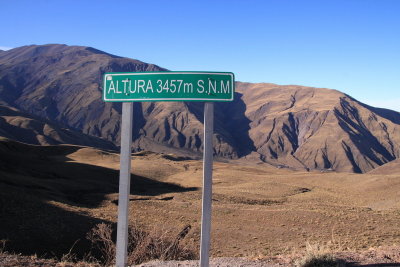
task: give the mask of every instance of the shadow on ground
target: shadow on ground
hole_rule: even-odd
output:
[[[378,263],[374,264],[349,264],[345,266],[354,267],[388,267],[395,266],[399,267],[400,265],[400,263]]]
[[[118,178],[119,172],[115,170],[97,166],[73,162],[66,156],[81,148],[76,146],[52,146],[44,147],[27,145],[11,141],[0,140],[0,240],[7,240],[6,250],[27,255],[37,254],[38,256],[53,257],[60,257],[74,247],[73,252],[81,256],[90,251],[90,245],[86,239],[86,234],[97,224],[105,221],[90,216],[83,208],[96,208],[106,199],[106,194],[118,193]],[[147,177],[133,175],[131,193],[143,196],[155,196],[166,193],[198,190],[196,188],[185,188],[178,185],[157,181]]]

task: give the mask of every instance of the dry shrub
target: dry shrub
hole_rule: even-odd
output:
[[[101,267],[101,265],[100,264],[86,261],[77,261],[72,262],[60,262],[56,263],[55,267]]]
[[[129,226],[128,245],[128,265],[139,264],[151,260],[157,259],[162,260],[187,260],[196,258],[195,250],[190,246],[186,246],[182,245],[182,241],[191,229],[190,225],[184,227],[182,231],[174,238],[171,238],[167,233],[169,232],[158,229],[148,232],[144,231],[137,226]],[[87,237],[91,242],[94,247],[97,247],[101,254],[101,261],[107,266],[111,265],[115,263],[116,247],[113,237],[114,237],[112,227],[109,225],[103,223],[97,225],[88,233]]]
[[[76,254],[72,253],[72,251],[75,246],[78,242],[80,240],[77,240],[70,249],[68,253],[62,255],[62,256],[59,260],[55,259],[59,262],[56,265],[56,267],[101,267],[99,261],[88,253],[82,257],[78,257]]]
[[[321,246],[317,244],[311,245],[308,241],[306,244],[306,253],[304,257],[296,261],[296,266],[303,267],[343,267],[347,264],[342,260],[335,257],[331,249],[325,246]]]
[[[114,263],[114,258],[116,254],[116,247],[112,237],[112,228],[110,224],[101,223],[92,228],[90,232],[87,235],[87,239],[93,244],[91,245],[95,247],[99,250],[101,259],[100,259],[104,264],[104,265],[108,266]]]
[[[6,242],[9,240],[1,239],[0,242],[0,253],[4,253],[5,249]]]

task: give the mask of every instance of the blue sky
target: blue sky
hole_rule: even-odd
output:
[[[230,71],[235,73],[237,80],[251,82],[267,82],[281,84],[295,84],[336,89],[370,105],[400,110],[400,0],[274,0],[186,1],[116,1],[64,0],[44,1],[0,0],[1,26],[0,47],[9,48],[32,44],[61,43],[71,45],[91,46],[113,54],[137,59],[177,71],[189,70],[198,71]]]

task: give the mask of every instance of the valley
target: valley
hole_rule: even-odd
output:
[[[218,161],[214,163],[213,194],[212,235],[211,257],[247,257],[270,256],[303,252],[307,243],[322,245],[340,251],[360,251],[379,246],[399,245],[400,237],[398,226],[400,219],[400,178],[398,174],[385,175],[379,174],[360,174],[325,172],[297,172],[287,169],[281,169],[265,164],[255,164],[233,160],[224,162]],[[84,147],[67,145],[55,146],[38,146],[26,145],[3,139],[1,145],[0,183],[2,187],[0,194],[1,204],[0,239],[8,239],[7,248],[18,253],[44,255],[65,253],[79,240],[74,247],[76,253],[81,254],[87,249],[86,234],[95,224],[103,222],[114,224],[117,217],[117,199],[119,156],[113,152]],[[149,152],[133,153],[130,211],[131,224],[139,225],[145,229],[160,229],[172,234],[177,233],[187,224],[193,227],[185,239],[185,244],[198,248],[200,231],[202,162],[172,155]]]

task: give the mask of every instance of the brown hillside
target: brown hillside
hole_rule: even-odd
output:
[[[119,144],[120,131],[121,103],[104,103],[101,97],[102,89],[100,85],[103,73],[107,72],[130,71],[166,71],[158,66],[131,59],[114,56],[90,47],[86,47],[59,45],[47,45],[39,46],[33,45],[13,49],[0,56],[0,102],[5,104],[50,121],[54,121],[67,127],[79,130],[86,134],[97,136]],[[136,103],[134,109],[134,145],[136,149],[145,149],[169,152],[186,152],[190,154],[201,152],[202,138],[202,104],[175,103]],[[225,128],[217,126],[215,135],[216,151],[218,155],[235,158],[238,153],[235,148],[235,144],[231,135]]]
[[[233,159],[241,158],[267,162],[276,166],[304,169],[330,170],[350,172],[366,172],[400,157],[400,136],[395,134],[400,128],[400,113],[367,106],[340,92],[333,90],[300,86],[282,86],[271,84],[254,84],[237,82],[234,102],[215,104],[215,118],[214,151],[217,156]],[[0,101],[5,105],[17,108],[35,116],[84,133],[106,139],[119,145],[121,105],[117,103],[104,103],[101,99],[101,77],[104,72],[113,71],[165,71],[158,66],[131,59],[119,57],[88,47],[57,45],[44,45],[15,48],[0,54]],[[153,103],[134,103],[134,149],[199,156],[202,150],[203,122],[203,103],[185,102],[157,102]]]
[[[119,104],[105,103],[101,100],[101,76],[104,72],[115,71],[142,71],[163,70],[157,66],[134,60],[114,56],[92,48],[86,47],[59,45],[51,45],[37,46],[33,45],[12,49],[0,55],[0,100],[6,104],[48,120],[57,122],[72,128],[79,129],[84,133],[101,137],[110,140],[117,140],[119,135],[121,106]]]
[[[370,171],[369,174],[375,174],[379,175],[379,174],[383,175],[387,175],[400,174],[400,159],[396,159],[396,160],[390,162],[384,165]]]
[[[297,86],[280,86],[272,84],[259,84],[237,83],[237,91],[243,94],[243,100],[246,104],[246,116],[251,120],[249,134],[254,143],[256,150],[264,161],[291,166],[303,166],[310,169],[330,169],[338,171],[365,172],[390,161],[400,156],[400,137],[397,133],[400,129],[400,114],[393,111],[373,108],[365,105],[338,91],[326,89]]]

